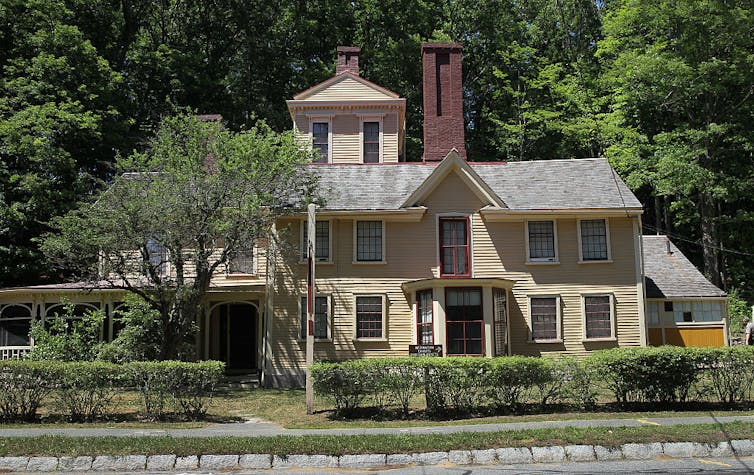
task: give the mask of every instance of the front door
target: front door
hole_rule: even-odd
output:
[[[256,369],[257,343],[257,311],[254,305],[235,303],[221,306],[220,311],[220,356],[226,363],[226,369],[231,371]]]

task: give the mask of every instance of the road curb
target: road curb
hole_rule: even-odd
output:
[[[714,443],[682,442],[656,443],[629,443],[613,447],[590,445],[541,446],[472,450],[399,454],[352,454],[337,456],[312,454],[308,455],[296,454],[285,456],[268,454],[204,455],[177,457],[173,455],[86,456],[72,457],[0,457],[0,471],[52,472],[61,471],[69,472],[104,471],[167,471],[186,468],[222,470],[245,469],[273,469],[297,467],[306,468],[351,468],[405,465],[435,465],[439,463],[449,463],[457,465],[506,465],[528,463],[575,462],[613,460],[644,460],[662,457],[672,458],[736,456],[754,456],[754,440],[745,439]]]

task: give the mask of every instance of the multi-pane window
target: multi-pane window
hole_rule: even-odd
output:
[[[446,323],[447,351],[448,355],[483,355],[483,328],[482,293],[480,288],[446,288]]]
[[[468,220],[465,216],[458,218],[440,218],[439,223],[440,228],[439,232],[440,244],[440,259],[441,275],[446,276],[467,276],[470,274],[469,269],[469,261],[470,251],[468,229]]]
[[[146,241],[146,248],[148,256],[149,265],[154,269],[157,276],[162,277],[167,274],[167,251],[163,245],[156,239],[151,238]]]
[[[559,339],[558,324],[558,299],[555,297],[531,297],[530,302],[531,324],[532,340],[536,341],[541,340],[555,340]]]
[[[529,256],[530,260],[535,261],[556,261],[554,221],[528,221],[528,234]]]
[[[30,343],[30,333],[32,317],[31,309],[33,305],[29,304],[12,304],[0,307],[0,346],[28,346]]]
[[[658,302],[647,302],[646,307],[647,315],[647,319],[650,324],[658,325],[660,322],[658,306]]]
[[[581,252],[583,261],[597,261],[609,259],[607,237],[607,227],[605,219],[597,219],[593,220],[580,220]]]
[[[316,221],[315,227],[316,231],[315,236],[315,256],[317,261],[330,261],[330,221]],[[308,226],[306,221],[302,221],[302,226],[303,230],[301,250],[302,252],[302,260],[306,260],[308,257]]]
[[[328,298],[325,296],[316,296],[314,303],[314,335],[315,339],[328,339]],[[307,335],[307,298],[302,296],[301,301],[300,330],[300,339],[306,339]]]
[[[329,122],[312,122],[312,146],[314,151],[318,152],[315,157],[314,163],[328,163],[329,159]]]
[[[228,259],[228,274],[254,274],[254,259],[253,246],[245,246],[229,254]]]
[[[383,221],[356,221],[356,261],[363,262],[378,262],[383,261]]]
[[[719,301],[674,301],[672,307],[675,322],[697,322],[718,321],[722,321],[722,307]]]
[[[383,338],[383,296],[356,296],[356,339]]]
[[[586,339],[610,338],[613,336],[612,331],[612,308],[610,296],[584,296],[585,325]]]
[[[432,290],[423,290],[416,293],[417,323],[417,344],[424,345],[430,345],[434,344],[433,331],[433,307]]]
[[[494,288],[492,290],[493,297],[494,349],[495,353],[494,356],[502,356],[507,354],[507,314],[506,289]]]
[[[363,163],[379,163],[380,149],[380,122],[363,122]]]

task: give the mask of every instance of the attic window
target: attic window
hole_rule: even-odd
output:
[[[315,152],[319,152],[315,158],[314,163],[329,163],[329,122],[312,122],[312,147]]]
[[[380,163],[380,123],[375,121],[363,122],[363,163]]]

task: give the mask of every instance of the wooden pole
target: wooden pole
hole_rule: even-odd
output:
[[[313,414],[314,410],[314,400],[313,381],[311,375],[311,370],[314,360],[314,318],[316,291],[315,283],[316,239],[316,225],[315,204],[308,204],[307,232],[307,257],[308,268],[307,283],[307,318],[306,351],[306,408],[307,414]]]

